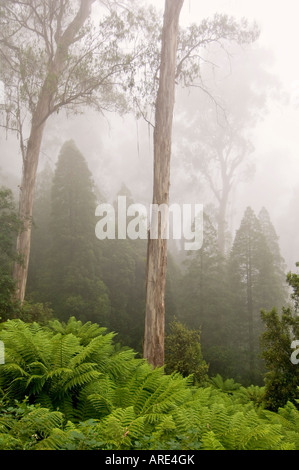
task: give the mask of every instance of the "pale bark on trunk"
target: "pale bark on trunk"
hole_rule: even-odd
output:
[[[30,254],[31,236],[31,228],[36,178],[40,152],[46,121],[53,111],[53,106],[58,84],[59,75],[63,69],[65,58],[71,45],[76,41],[76,36],[86,21],[91,12],[91,6],[96,0],[82,0],[76,16],[63,33],[59,36],[60,32],[57,30],[57,48],[56,53],[53,58],[49,59],[49,71],[39,95],[39,99],[32,117],[30,134],[23,164],[23,173],[20,193],[19,210],[20,219],[23,221],[23,230],[18,236],[16,248],[22,262],[16,262],[14,266],[13,275],[16,286],[16,299],[23,303],[25,296]]]
[[[13,275],[16,285],[16,297],[21,303],[24,301],[25,295],[28,271],[30,253],[31,237],[31,227],[33,208],[35,184],[40,150],[45,123],[36,127],[32,126],[31,134],[28,143],[26,158],[24,162],[22,180],[20,192],[19,211],[20,218],[23,222],[23,228],[17,239],[17,244],[16,249],[21,258],[21,263],[15,261]]]
[[[164,21],[162,37],[161,64],[160,69],[159,87],[156,105],[154,140],[154,170],[153,205],[169,204],[171,146],[173,115],[175,96],[175,86],[177,47],[180,11],[185,0],[165,0],[165,6]],[[147,260],[146,299],[145,327],[143,349],[143,357],[156,368],[164,365],[164,335],[165,307],[164,303],[166,283],[167,257],[167,239],[162,239],[160,235],[157,239],[151,239],[149,232]]]

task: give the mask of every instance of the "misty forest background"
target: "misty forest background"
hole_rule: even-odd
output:
[[[119,342],[135,349],[141,356],[144,328],[146,256],[147,240],[98,240],[95,235],[95,211],[98,203],[104,202],[94,184],[85,159],[72,140],[63,144],[54,173],[49,166],[40,173],[34,212],[31,257],[26,300],[32,303],[47,306],[46,313],[65,322],[73,316],[84,322],[92,321],[117,333]],[[267,210],[263,207],[258,215],[248,206],[228,254],[221,253],[218,246],[217,230],[208,214],[204,215],[204,233],[202,250],[186,253],[183,248],[174,244],[169,251],[166,303],[166,331],[173,321],[177,320],[189,328],[201,331],[200,341],[204,357],[212,375],[219,374],[226,378],[232,378],[246,385],[262,385],[265,369],[260,357],[259,338],[264,329],[260,314],[261,310],[270,311],[274,306],[279,311],[288,301],[285,265],[280,253],[278,239]],[[123,186],[118,194],[126,195],[128,205],[136,202],[127,188]],[[15,315],[11,312],[2,312],[2,319],[6,320]],[[248,335],[250,318],[253,322],[252,337]],[[255,341],[252,350],[249,341]],[[34,320],[40,320],[37,312]]]
[[[258,206],[258,195],[244,192],[254,183],[256,166],[261,157],[254,146],[254,131],[257,124],[266,118],[270,101],[284,103],[286,98],[277,79],[270,71],[269,57],[256,43],[242,46],[226,44],[226,55],[215,43],[209,47],[207,60],[202,62],[201,79],[199,85],[186,88],[177,85],[171,175],[171,203],[202,203],[204,207],[203,245],[200,251],[186,252],[181,241],[169,240],[165,305],[165,370],[168,375],[178,371],[185,379],[192,374],[192,383],[206,391],[211,384],[229,395],[235,390],[251,390],[250,400],[276,413],[281,407],[290,406],[288,418],[295,428],[288,442],[298,442],[296,406],[298,401],[298,366],[291,363],[291,343],[298,331],[299,284],[295,266],[299,258],[299,239],[296,232],[298,198],[296,192],[281,217],[287,227],[282,244],[272,219],[273,207]],[[18,140],[1,131],[0,206],[0,248],[1,266],[0,289],[0,318],[4,340],[13,345],[13,321],[19,319],[20,334],[29,339],[25,325],[39,324],[42,331],[49,325],[60,334],[68,334],[67,325],[73,325],[72,334],[81,338],[81,346],[87,347],[89,340],[79,332],[83,324],[94,324],[108,335],[113,332],[116,351],[126,351],[128,364],[133,360],[128,351],[132,349],[141,361],[144,335],[147,240],[98,240],[95,235],[96,207],[103,202],[113,203],[117,212],[117,195],[127,196],[127,205],[134,203],[150,204],[152,195],[153,124],[129,113],[120,117],[113,113],[103,116],[86,108],[82,115],[68,116],[63,110],[48,120],[41,152],[33,211],[30,259],[25,301],[22,306],[14,301],[12,267],[18,256],[15,250],[15,240],[21,225],[18,215],[21,157],[18,171],[5,163],[18,154]],[[100,401],[93,393],[91,401],[97,416],[108,416],[117,400],[111,396],[110,382],[121,372],[113,370]],[[80,393],[71,403],[77,414],[75,418],[64,403],[56,407],[49,390],[50,405],[43,395],[39,402],[52,413],[58,408],[75,423],[79,423]],[[13,392],[19,400],[26,396],[29,379],[23,393],[7,384],[16,373],[23,387],[23,374],[16,369],[24,364],[19,362],[15,369],[11,368],[0,384],[8,397]],[[169,423],[161,421],[153,442],[139,440],[142,447],[158,445],[174,432]],[[125,447],[123,438],[109,437],[109,429],[107,422],[101,432],[111,447]],[[40,371],[30,378],[34,396],[39,394],[43,385],[36,385]],[[189,430],[194,449],[199,436]],[[48,445],[58,446],[59,432]],[[270,193],[276,189],[270,185],[262,190]],[[206,448],[212,448],[216,441],[205,442]],[[40,330],[32,329],[29,334],[39,336]],[[52,339],[49,335],[44,337],[45,344]],[[133,369],[128,366],[128,378]],[[89,445],[103,447],[97,442]],[[271,181],[271,167],[267,177]],[[187,442],[180,441],[183,449]],[[209,85],[203,90],[202,83]]]

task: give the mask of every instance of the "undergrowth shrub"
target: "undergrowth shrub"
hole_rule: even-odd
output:
[[[226,381],[217,376],[211,384],[199,387],[194,385],[193,377],[184,377],[178,373],[166,374],[162,368],[153,369],[145,360],[137,359],[133,350],[120,347],[114,343],[115,335],[94,324],[88,323],[84,324],[72,318],[66,325],[55,320],[43,326],[36,323],[26,324],[18,320],[10,320],[0,326],[0,339],[5,345],[5,364],[0,367],[0,392],[2,389],[2,400],[0,408],[0,449],[77,450],[105,449],[112,450],[159,449],[206,450],[299,450],[299,412],[291,402],[276,412],[265,410],[262,404],[263,388],[244,388],[230,380]]]

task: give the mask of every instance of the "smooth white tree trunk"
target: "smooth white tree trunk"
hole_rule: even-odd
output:
[[[154,140],[154,170],[153,205],[169,204],[171,147],[173,116],[175,97],[175,83],[179,19],[184,0],[165,0],[165,6],[164,21],[162,37],[161,64],[160,68],[159,87],[156,104]],[[151,240],[149,233],[147,260],[146,299],[145,331],[144,335],[143,352],[144,358],[156,368],[164,365],[164,349],[165,297],[167,262],[167,240],[160,237]]]

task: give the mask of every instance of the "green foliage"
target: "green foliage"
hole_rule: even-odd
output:
[[[15,311],[19,306],[14,302],[13,297],[15,290],[15,286],[12,275],[12,269],[14,261],[19,260],[18,254],[16,252],[15,248],[16,236],[21,229],[22,225],[17,213],[12,192],[7,189],[0,189],[0,321],[4,321],[7,319],[15,316]]]
[[[190,330],[178,321],[174,321],[169,325],[170,333],[165,338],[165,352],[166,372],[172,372],[177,371],[185,377],[192,375],[196,383],[203,383],[207,378],[208,366],[202,356],[200,342],[200,331],[196,330]]]
[[[62,414],[23,402],[10,406],[2,403],[0,409],[0,449],[11,450],[132,450],[136,449],[167,450],[299,450],[299,414],[295,407],[289,403],[275,413],[261,409],[257,410],[250,404],[246,406],[240,405],[233,395],[229,396],[211,388],[204,388],[190,395],[185,403],[179,402],[153,424],[149,424],[145,415],[137,415],[133,406],[117,409],[102,420],[91,419],[80,423],[64,422]]]
[[[250,206],[248,207],[235,236],[231,250],[226,256],[220,254],[218,247],[217,232],[212,220],[212,216],[204,215],[203,226],[204,233],[202,249],[187,256],[182,267],[181,277],[176,293],[179,321],[184,321],[188,327],[200,329],[202,354],[209,365],[210,376],[222,375],[228,378],[232,377],[243,385],[262,385],[265,371],[265,365],[260,356],[261,352],[259,338],[264,329],[260,314],[261,309],[270,309],[274,306],[281,307],[285,301],[285,290],[283,272],[283,261],[280,255],[276,234],[268,213],[264,208],[257,218]]]
[[[37,302],[44,301],[44,292],[49,288],[47,275],[48,263],[49,249],[51,245],[52,235],[49,224],[51,213],[51,190],[53,178],[53,169],[47,164],[44,169],[37,175],[37,180],[36,184],[31,237],[31,243],[30,258],[26,291],[26,297],[31,299]]]
[[[108,290],[102,279],[102,256],[100,246],[97,242],[94,231],[95,227],[95,220],[96,198],[93,180],[85,159],[73,141],[66,141],[62,147],[58,159],[54,177],[47,168],[40,177],[43,184],[37,195],[34,217],[35,224],[33,228],[32,251],[32,261],[30,265],[27,295],[38,303],[48,304],[55,312],[55,316],[63,320],[73,316],[87,321],[91,319],[98,322],[107,324],[110,305]]]
[[[235,355],[235,368],[233,376],[247,385],[254,384],[261,384],[264,371],[264,365],[260,358],[260,349],[259,338],[264,329],[260,314],[261,310],[281,306],[284,301],[282,290],[276,287],[282,283],[279,281],[281,272],[276,273],[274,259],[270,247],[270,243],[263,232],[261,223],[249,206],[246,210],[235,238],[230,255],[229,262],[230,286],[232,297],[232,311],[228,320],[230,329],[232,349]]]
[[[240,389],[241,385],[242,384],[237,383],[232,379],[228,379],[224,380],[220,375],[221,374],[217,374],[216,376],[211,378],[212,385],[223,392],[227,393],[231,393],[236,390]]]
[[[40,303],[35,303],[28,301],[24,301],[22,305],[18,308],[18,318],[23,321],[27,323],[35,322],[39,322],[41,324],[47,323],[51,319],[53,315],[53,311],[48,305],[44,305]]]
[[[29,405],[26,400],[21,402],[16,401],[13,405],[9,405],[4,401],[0,401],[0,450],[32,450],[37,448],[38,443],[49,436],[53,429],[61,427],[63,422],[63,415],[58,412],[51,412],[47,409],[39,406]]]
[[[266,363],[267,371],[265,378],[266,394],[265,399],[266,405],[269,409],[276,410],[280,407],[285,405],[288,401],[295,403],[299,396],[298,392],[299,374],[299,370],[298,365],[292,364],[291,359],[292,352],[291,345],[294,338],[299,338],[299,319],[298,315],[294,315],[290,309],[284,308],[281,315],[274,309],[269,312],[262,311],[261,315],[266,327],[266,330],[261,337],[261,341],[262,353]]]
[[[176,293],[177,305],[177,317],[179,321],[183,322],[190,328],[201,331],[200,340],[202,351],[205,358],[209,365],[209,369],[212,374],[225,370],[228,362],[224,351],[226,343],[227,333],[227,327],[226,327],[229,304],[228,288],[226,278],[225,261],[219,252],[217,238],[217,232],[209,216],[204,213],[203,224],[203,245],[201,249],[195,252],[189,252],[184,261],[180,282],[177,283]]]
[[[281,255],[280,250],[279,242],[279,238],[271,221],[270,216],[267,210],[263,207],[259,213],[258,217],[262,231],[266,239],[267,244],[272,256],[273,264],[275,275],[271,282],[276,282],[275,286],[277,293],[281,298],[281,301],[284,301],[287,295],[286,289],[287,285],[285,281],[285,270],[286,268],[285,261]],[[281,307],[283,303],[274,305],[277,309]]]
[[[101,421],[92,419],[76,424],[69,422],[64,424],[60,413],[54,413],[39,407],[23,404],[12,407],[1,408],[0,417],[1,436],[0,441],[3,449],[70,450],[132,450],[136,449],[167,450],[274,450],[298,450],[298,411],[290,404],[275,413],[263,410],[257,411],[250,405],[246,407],[238,405],[234,398],[208,388],[199,390],[188,403],[175,407],[156,424],[149,426],[144,416],[136,416],[133,407],[119,408]]]
[[[251,402],[257,407],[264,407],[265,405],[265,387],[261,387],[253,385],[246,387],[241,386],[235,394],[235,397],[239,399],[241,403],[245,404],[249,402]]]
[[[262,310],[261,316],[266,328],[266,330],[260,338],[262,350],[262,354],[266,364],[267,370],[265,378],[265,399],[266,407],[272,410],[276,410],[290,402],[298,405],[299,391],[298,387],[299,379],[299,370],[297,364],[293,364],[291,357],[293,352],[291,348],[292,342],[299,338],[299,318],[297,313],[299,296],[298,293],[299,278],[297,274],[289,272],[287,276],[287,282],[293,290],[291,297],[294,302],[294,311],[290,308],[283,307],[280,315],[275,308],[268,312]]]
[[[293,291],[291,295],[292,300],[294,301],[294,305],[296,312],[298,312],[299,304],[299,275],[296,273],[289,272],[287,275],[287,281],[290,287],[292,287]],[[299,262],[298,263],[297,261],[296,266],[299,267]]]
[[[0,236],[0,254],[1,266],[10,266],[11,260],[17,259],[17,255],[15,252],[15,238],[22,226],[20,219],[18,217],[12,192],[8,189],[0,189],[0,225],[1,229]]]
[[[124,379],[131,369],[136,367],[133,350],[118,349],[112,343],[114,333],[107,333],[101,328],[94,329],[90,324],[83,327],[72,318],[65,327],[57,321],[50,323],[50,327],[43,327],[36,323],[26,324],[19,320],[9,321],[2,327],[0,336],[5,346],[5,365],[1,366],[0,377],[0,386],[8,399],[13,400],[17,399],[22,400],[25,396],[29,397],[30,403],[39,403],[53,411],[59,409],[63,412],[66,419],[87,419],[95,412],[92,405],[86,401],[86,396],[99,390],[109,381]],[[90,328],[92,332],[87,342],[83,332]]]
[[[15,291],[15,284],[11,274],[7,274],[2,271],[0,275],[0,321],[4,321],[10,318],[15,316],[15,312],[19,305],[13,300],[13,296]]]
[[[194,387],[192,377],[183,378],[178,372],[167,376],[162,369],[152,369],[145,361],[136,359],[132,350],[120,348],[113,344],[114,334],[108,333],[97,324],[80,322],[73,318],[66,323],[53,320],[42,326],[36,323],[26,324],[18,320],[11,320],[1,325],[0,336],[6,347],[5,365],[0,366],[0,390],[4,391],[0,405],[0,448],[10,450],[111,450],[158,449],[245,450],[299,450],[299,411],[289,402],[276,413],[265,409],[252,397],[257,397],[261,390],[243,389],[234,383],[217,377],[213,386]]]

